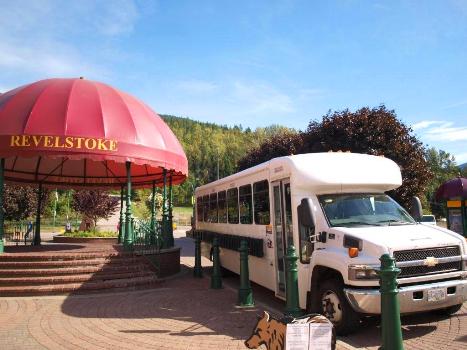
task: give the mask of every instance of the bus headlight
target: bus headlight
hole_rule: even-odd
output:
[[[375,269],[379,267],[380,266],[364,265],[349,265],[348,270],[348,279],[351,280],[375,280],[379,278],[377,273]]]

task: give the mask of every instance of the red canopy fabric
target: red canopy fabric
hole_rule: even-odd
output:
[[[457,177],[459,178],[452,179],[442,184],[437,190],[435,196],[436,200],[439,201],[443,199],[448,199],[458,197],[460,197],[464,199],[467,198],[467,178]]]
[[[71,79],[47,79],[17,88],[0,95],[0,157],[6,158],[5,179],[11,182],[40,183],[55,187],[119,187],[126,183],[125,161],[131,161],[132,183],[138,187],[148,186],[154,181],[161,186],[163,169],[167,169],[168,174],[172,174],[172,184],[178,184],[184,181],[188,173],[188,164],[186,156],[178,140],[170,129],[157,114],[142,102],[133,97],[106,84],[79,78]]]

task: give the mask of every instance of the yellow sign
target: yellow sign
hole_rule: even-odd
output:
[[[107,151],[117,151],[117,141],[100,138],[72,137],[74,136],[57,136],[35,135],[12,135],[10,141],[10,147],[17,147],[39,148],[72,149],[81,149]]]
[[[461,201],[459,200],[450,200],[452,201],[447,201],[447,207],[452,208],[460,208],[461,206]]]

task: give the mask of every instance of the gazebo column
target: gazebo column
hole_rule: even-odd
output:
[[[156,241],[156,210],[155,205],[156,187],[156,183],[154,180],[152,183],[152,188],[151,207],[151,223],[150,221],[151,236],[150,243],[155,245]]]
[[[131,218],[132,214],[131,207],[131,162],[127,161],[126,164],[127,181],[126,200],[125,224],[124,240],[123,244],[126,249],[131,249],[133,242],[132,222]]]
[[[119,244],[123,242],[124,236],[124,214],[123,210],[124,192],[124,187],[122,184],[121,188],[121,192],[120,209],[119,227],[118,238],[118,242]]]
[[[168,235],[169,239],[168,238],[169,243],[169,247],[173,247],[174,246],[173,225],[173,191],[172,176],[172,172],[170,172],[169,183],[169,194],[168,217],[169,218],[168,223],[169,227],[168,231]]]
[[[162,209],[162,232],[163,244],[163,248],[167,248],[170,246],[168,231],[168,224],[167,219],[168,215],[167,208],[167,171],[165,168],[163,171],[163,191],[162,196],[163,194]]]
[[[1,157],[0,162],[0,254],[4,252],[4,212],[3,208],[4,194],[4,173],[5,159]]]
[[[42,183],[39,183],[37,199],[37,207],[36,220],[36,224],[34,240],[34,245],[38,247],[41,243],[41,209],[42,187]]]

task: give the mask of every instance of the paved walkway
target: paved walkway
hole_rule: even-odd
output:
[[[0,349],[158,349],[244,349],[243,341],[250,335],[259,314],[265,309],[278,316],[282,305],[264,291],[255,295],[256,299],[262,301],[253,309],[239,309],[235,307],[237,295],[235,290],[236,282],[235,278],[225,280],[225,288],[221,290],[209,290],[209,278],[195,279],[191,276],[191,270],[184,268],[183,274],[160,283],[157,288],[119,293],[42,297],[0,298]],[[465,306],[458,314],[450,318],[442,318],[426,315],[413,316],[404,320],[405,350],[418,349],[428,350],[453,349],[467,349],[467,310]],[[377,349],[380,343],[378,321],[372,319],[354,336],[339,339],[338,349]],[[188,266],[193,265],[193,246],[191,240],[181,237],[183,232],[179,231],[177,242],[183,246],[181,262]],[[207,265],[209,261],[203,260],[203,264]]]
[[[194,279],[189,268],[185,267],[180,275],[162,282],[157,288],[119,293],[39,297],[5,298],[0,299],[0,349],[178,349],[245,349],[243,342],[248,338],[263,308],[239,309],[235,307],[237,295],[233,289],[211,290],[209,286],[209,278]],[[183,251],[182,263],[192,264],[192,248],[188,244]],[[181,242],[186,244],[191,242],[185,239]]]
[[[227,290],[218,291],[210,290],[207,279],[196,280],[190,276],[169,281],[157,289],[100,295],[32,298],[5,298],[0,301],[0,348],[5,349],[188,349],[244,349],[243,342],[249,335],[256,321],[257,309],[239,310],[234,307],[236,295]]]

